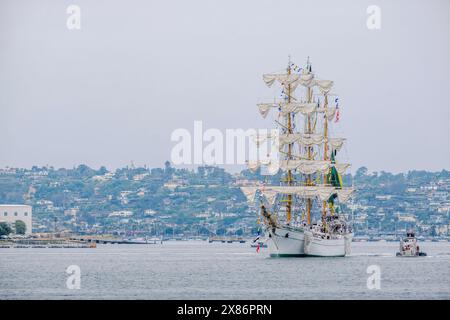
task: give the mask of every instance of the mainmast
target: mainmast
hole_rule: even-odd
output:
[[[307,213],[307,222],[309,226],[311,223],[311,215],[312,201],[309,197],[307,200],[307,205],[306,209]],[[307,133],[310,134],[312,133],[311,124],[311,114],[307,114]],[[312,96],[312,89],[308,85],[307,90],[307,102],[311,104]],[[307,149],[307,154],[308,160],[312,160],[312,146],[308,146]],[[310,187],[313,183],[312,184],[311,174],[307,174],[307,180],[306,185]],[[309,63],[309,58],[308,56],[307,62],[307,66],[308,72],[311,72],[310,61]]]
[[[286,206],[287,218],[287,224],[290,224],[292,213],[292,196],[290,193],[287,198]],[[290,111],[287,115],[287,126],[288,134],[289,134],[293,133],[292,126],[291,114]],[[292,170],[288,169],[290,170],[287,170],[287,183],[290,187],[293,183]],[[288,152],[287,157],[289,161],[292,157],[292,147],[293,143],[289,143],[291,144],[288,144]],[[288,78],[291,74],[291,66],[290,55],[289,57],[287,70]],[[288,103],[292,102],[291,101],[291,85],[289,82],[288,89]]]

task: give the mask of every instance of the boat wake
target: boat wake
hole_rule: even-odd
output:
[[[352,257],[356,257],[360,256],[371,257],[394,257],[395,255],[396,254],[388,253],[353,253],[347,256]]]
[[[432,256],[429,257],[432,257],[441,258],[450,257],[450,253],[446,252],[441,252],[443,253],[438,253]]]

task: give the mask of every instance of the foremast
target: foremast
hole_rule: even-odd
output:
[[[310,225],[311,223],[311,219],[312,199],[308,197],[307,202],[306,212],[307,214],[307,224]],[[308,135],[313,133],[311,127],[311,114],[307,114],[307,131]],[[313,147],[311,146],[307,146],[307,150],[308,160],[313,160]],[[312,96],[312,91],[311,87],[307,86],[307,102],[311,104]],[[309,186],[313,185],[312,181],[311,174],[307,174],[307,180],[306,185]],[[310,74],[312,72],[310,62],[308,56],[307,65],[307,69]]]

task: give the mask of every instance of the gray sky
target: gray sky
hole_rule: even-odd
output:
[[[447,95],[450,82],[450,1],[359,1],[177,0],[142,1],[132,0],[85,1],[0,0],[0,166],[26,167],[49,164],[58,167],[69,167],[83,163],[93,167],[104,165],[111,169],[129,164],[159,166],[170,157],[170,133],[177,128],[193,129],[193,120],[203,120],[205,128],[264,128],[272,124],[260,117],[255,104],[273,98],[274,91],[263,84],[261,74],[285,68],[288,54],[301,66],[309,55],[318,77],[335,80],[335,91],[340,96],[341,118],[339,131],[348,138],[347,154],[355,169],[365,164],[371,171],[386,170],[396,172],[414,169],[440,170],[449,169],[450,107]],[[70,3],[81,7],[81,30],[68,30],[66,8]],[[381,8],[381,30],[368,30],[366,8],[373,3]]]

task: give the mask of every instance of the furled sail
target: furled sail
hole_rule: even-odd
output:
[[[331,107],[323,108],[324,107],[316,109],[318,110],[316,111],[320,113],[325,113],[326,116],[328,120],[329,121],[333,120],[334,117],[336,112],[336,108],[329,108]]]
[[[248,168],[253,171],[255,171],[261,166],[267,166],[267,174],[272,175],[277,174],[279,169],[285,170],[295,170],[303,174],[312,174],[317,172],[327,174],[330,167],[335,167],[338,173],[342,175],[352,165],[345,163],[332,163],[328,160],[318,160],[296,159],[285,160],[271,159],[265,159],[267,160],[253,161],[248,161]]]
[[[277,159],[264,159],[266,160],[249,161],[247,162],[247,166],[251,171],[255,172],[259,167],[264,166],[265,166],[267,175],[273,175],[277,174],[280,168],[279,163]]]
[[[342,175],[344,174],[347,169],[351,166],[351,164],[343,163],[334,163],[333,165],[336,169],[339,174]]]
[[[283,145],[294,143],[298,143],[305,146],[318,145],[322,144],[324,140],[324,138],[322,134],[310,134],[300,133],[296,133],[294,134],[280,134],[279,137],[279,143],[280,147],[285,146]]]
[[[284,170],[296,170],[304,174],[312,174],[316,172],[326,173],[330,166],[330,161],[324,160],[306,160],[300,159],[302,160],[280,160],[280,167]]]
[[[271,108],[276,106],[275,104],[271,103],[259,103],[261,104],[257,104],[260,113],[263,118],[266,118]]]
[[[336,193],[340,202],[343,203],[347,202],[355,190],[353,189],[355,188],[341,188],[343,189],[338,189],[337,188]]]
[[[328,94],[330,91],[333,85],[333,81],[329,80],[315,80],[315,82],[319,88],[321,90],[322,94]]]
[[[317,106],[317,103],[304,103],[293,102],[289,103],[280,103],[280,111],[283,116],[285,116],[290,113],[292,113],[296,114],[300,112],[303,115],[308,115],[312,113],[316,110]]]
[[[251,171],[255,172],[262,164],[261,161],[249,161],[247,162],[247,166]]]
[[[291,134],[280,134],[279,137],[279,143],[280,147],[283,147],[285,145],[286,145],[298,142],[301,138],[302,133],[293,133]]]
[[[317,84],[314,78],[314,74],[310,72],[303,72],[305,73],[297,74],[294,73],[290,74],[264,74],[263,79],[267,86],[271,87],[276,80],[283,86],[286,91],[285,94],[290,87],[291,93],[294,92],[298,85],[300,84],[306,87],[311,87]]]
[[[322,134],[293,133],[289,134],[278,134],[280,148],[291,143],[297,143],[303,146],[307,146],[318,145],[322,144],[324,141],[324,137]],[[269,139],[272,139],[272,136],[269,134],[260,134],[256,135],[252,135],[252,139],[255,144],[259,146],[262,143]],[[329,139],[330,143],[334,149],[339,150],[340,146],[339,145],[339,141],[335,142],[334,140]]]
[[[329,138],[328,140],[332,149],[332,150],[336,150],[338,151],[342,148],[343,144],[346,139],[344,138]]]
[[[263,74],[263,79],[267,86],[271,87],[275,81],[278,81],[284,88],[286,95],[288,92],[289,89],[292,95],[299,83],[298,81],[299,79],[299,75],[297,74]]]
[[[259,191],[272,204],[277,194],[291,195],[295,195],[304,198],[317,198],[323,201],[327,201],[331,195],[336,194],[340,202],[344,203],[348,201],[354,190],[353,188],[347,188],[337,189],[333,187],[325,186],[266,186],[262,187],[240,187],[246,197],[250,203],[253,203],[255,198],[256,192]]]
[[[255,196],[256,192],[258,189],[258,187],[250,186],[252,187],[241,187],[242,192],[243,192],[246,197],[248,202],[250,203],[254,203]]]
[[[310,72],[306,73],[302,73],[299,80],[300,84],[301,84],[306,87],[311,87],[315,85],[316,84],[314,80],[314,74]]]
[[[299,75],[297,74],[263,74],[263,79],[267,86],[271,87],[275,81],[278,81],[281,85],[286,86],[294,84],[299,80]]]
[[[335,110],[324,110],[323,108],[319,109],[317,107],[317,103],[313,102],[309,103],[303,102],[280,102],[276,103],[258,103],[257,105],[260,113],[263,118],[266,118],[271,108],[279,108],[281,115],[285,116],[291,113],[295,114],[300,113],[305,116],[310,115],[314,112],[332,112],[331,118],[333,118]]]
[[[328,187],[310,186],[270,186],[264,188],[261,192],[264,196],[266,192],[274,191],[279,194],[295,195],[299,196],[303,198],[315,198],[317,197],[323,201],[326,201],[336,190],[333,188]]]
[[[275,190],[270,189],[266,190],[267,189],[262,189],[261,193],[263,194],[263,195],[271,205],[273,205],[275,201],[276,197],[279,193]]]

